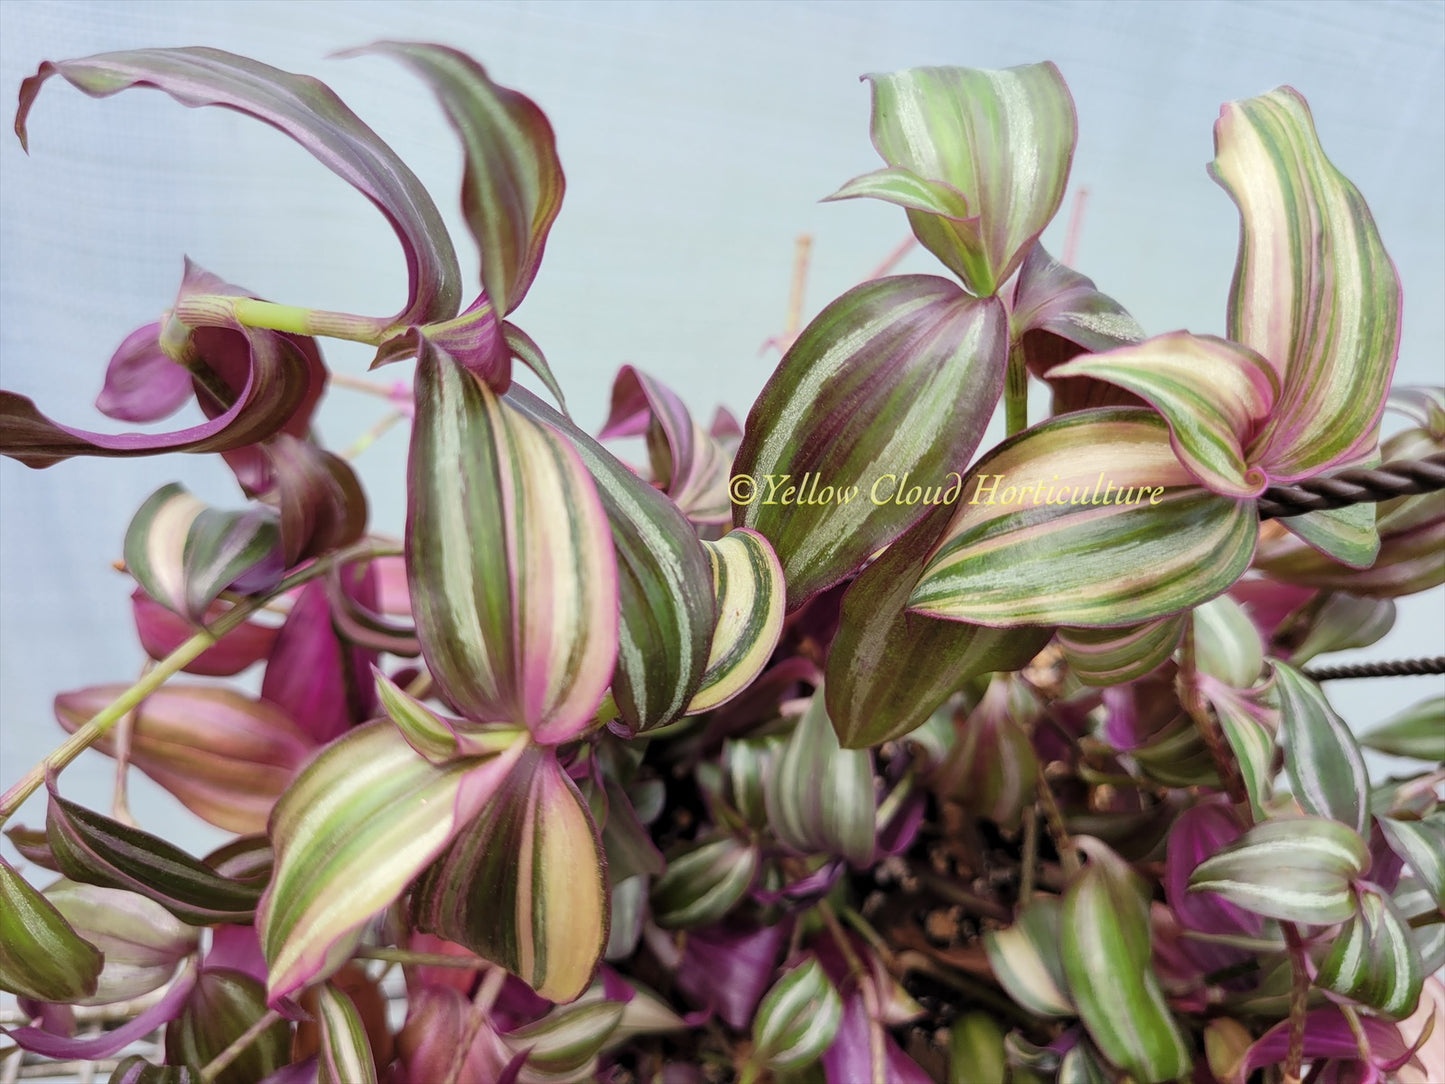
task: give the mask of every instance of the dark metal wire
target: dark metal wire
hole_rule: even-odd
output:
[[[1259,499],[1258,507],[1261,520],[1301,515],[1313,511],[1343,507],[1358,503],[1383,501],[1399,496],[1445,490],[1445,453],[1437,453],[1419,460],[1403,460],[1391,462],[1374,469],[1353,469],[1288,485],[1270,486]]]
[[[1315,681],[1336,679],[1445,674],[1445,655],[1404,660],[1376,662],[1305,669],[1303,675]]]

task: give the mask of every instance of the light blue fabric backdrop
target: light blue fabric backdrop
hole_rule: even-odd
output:
[[[1060,65],[1079,105],[1079,144],[1070,187],[1090,189],[1075,262],[1153,331],[1220,332],[1238,235],[1235,208],[1204,172],[1219,104],[1290,82],[1308,97],[1328,153],[1367,196],[1406,287],[1400,380],[1439,383],[1445,351],[1445,7],[1432,3],[548,3],[6,3],[0,5],[0,95],[11,95],[41,60],[144,45],[213,44],[324,78],[415,167],[448,214],[466,268],[475,257],[455,206],[460,154],[428,94],[407,72],[383,59],[327,60],[329,52],[387,37],[440,40],[466,49],[543,106],[555,124],[569,189],[541,274],[516,319],[544,346],[582,423],[599,424],[615,367],[631,361],[675,386],[700,414],[725,403],[741,417],[777,360],[759,346],[783,326],[795,235],[815,236],[808,314],[861,279],[907,234],[901,213],[882,205],[817,203],[846,179],[876,167],[861,74],[929,63],[1000,67],[1049,58]],[[168,306],[184,255],[269,299],[368,313],[396,312],[405,294],[405,269],[390,231],[375,210],[273,130],[225,111],[188,111],[152,92],[95,102],[58,83],[47,88],[31,118],[31,157],[0,138],[0,380],[66,422],[106,426],[91,408],[109,354],[123,336]],[[132,678],[142,658],[128,626],[127,582],[109,568],[135,506],[161,483],[177,479],[220,504],[238,500],[226,472],[203,460],[175,457],[125,462],[75,460],[40,473],[0,461],[0,785],[8,785],[59,739],[49,703],[57,689]],[[1445,651],[1445,596],[1439,591],[1404,604],[1399,628],[1362,658]],[[395,431],[360,458],[380,527],[400,530],[405,440]],[[1441,686],[1435,679],[1331,685],[1338,707],[1360,727]],[[135,782],[137,814],[195,849],[220,838],[143,780]],[[338,389],[320,421],[327,442],[342,448],[382,414],[378,402]],[[68,795],[106,808],[112,764],[89,753],[64,778]],[[360,375],[366,352],[328,347],[334,366]],[[901,269],[930,271],[930,258],[914,253]],[[1058,252],[1062,226],[1045,237]]]

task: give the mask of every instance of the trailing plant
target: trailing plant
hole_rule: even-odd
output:
[[[213,508],[173,483],[143,503],[122,542],[136,634],[153,661],[139,681],[62,692],[54,706],[68,739],[0,798],[0,820],[45,786],[46,823],[7,829],[28,875],[0,863],[0,980],[29,1018],[9,1040],[46,1058],[106,1060],[160,1028],[163,1051],[115,1063],[111,1081],[1058,1081],[1439,1080],[1445,949],[1445,698],[1352,731],[1308,669],[1320,655],[1377,641],[1394,622],[1394,599],[1445,582],[1445,389],[1392,388],[1401,288],[1362,196],[1326,159],[1302,96],[1287,87],[1222,107],[1211,174],[1240,209],[1240,250],[1222,333],[1145,335],[1121,305],[1039,245],[1064,196],[1076,137],[1074,102],[1051,63],[991,72],[935,67],[872,77],[872,140],[884,163],[832,195],[895,203],[942,273],[877,277],[839,296],[796,336],[741,426],[723,411],[707,426],[661,381],[624,366],[597,438],[577,427],[539,345],[515,323],[563,201],[564,175],[545,114],[460,52],[430,44],[382,43],[360,51],[402,62],[431,88],[465,149],[462,206],[482,259],[469,287],[432,199],[398,156],[322,83],[210,48],[141,50],[45,64],[21,86],[16,133],[53,77],[95,98],[150,86],[189,106],[222,106],[272,124],[375,204],[394,229],[409,271],[408,297],[394,316],[320,311],[266,300],[188,262],[171,309],[123,340],[96,406],[114,420],[153,423],[194,401],[206,420],[174,432],[102,434],[61,425],[19,394],[0,393],[0,451],[38,469],[78,456],[221,454],[241,488],[236,508]],[[378,366],[416,359],[410,395],[378,387],[412,423],[404,540],[369,533],[362,485],[310,427],[329,378],[319,339],[368,343]],[[234,840],[202,858],[72,792],[63,769],[89,747],[145,773]],[[76,1010],[142,999],[131,1021],[93,1035],[76,1030]],[[1414,760],[1409,774],[1371,781],[1362,746]],[[401,968],[405,1023],[389,1021],[382,986]],[[630,467],[607,444],[641,437],[647,463]],[[1051,415],[1028,418],[1028,388],[1052,389]],[[534,371],[553,403],[512,382],[516,362]],[[259,696],[222,681],[259,666]],[[979,447],[1000,406],[1008,439]],[[1381,443],[1387,406],[1407,425]]]

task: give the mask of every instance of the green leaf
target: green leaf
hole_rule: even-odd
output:
[[[274,1004],[337,970],[349,956],[366,921],[398,897],[407,884],[474,818],[524,752],[523,741],[494,757],[454,760],[438,768],[414,751],[390,721],[375,721],[352,730],[323,749],[278,801],[270,828],[276,852],[275,872],[257,914],[257,925],[269,970],[270,1000]]]
[[[412,918],[418,928],[456,942],[513,973],[547,999],[562,1002],[574,1000],[587,988],[607,943],[609,914],[607,875],[598,830],[580,793],[559,763],[554,748],[528,745],[502,784],[418,882],[412,897]]]
[[[992,71],[948,67],[920,68],[869,77],[873,85],[872,140],[891,170],[849,183],[835,198],[872,195],[909,208],[909,222],[917,238],[979,296],[992,295],[1007,281],[1062,202],[1077,133],[1074,104],[1060,73],[1051,62]]]
[[[52,854],[63,873],[74,881],[135,892],[157,903],[181,921],[199,926],[223,923],[245,924],[252,921],[265,881],[237,880],[223,875],[163,839],[94,812],[60,797],[51,777],[47,818],[47,835]]]
[[[1384,816],[1377,817],[1377,822],[1393,851],[1408,864],[1431,895],[1438,909],[1445,913],[1445,811],[1437,811],[1419,820],[1413,820]]]
[[[526,1066],[522,1080],[536,1079],[534,1074],[547,1074],[549,1079],[582,1080],[590,1077],[596,1072],[596,1058],[618,1029],[627,1007],[619,1001],[590,999],[569,1005],[554,1007],[538,1020],[507,1032],[503,1040],[508,1048],[518,1053],[526,1052]]]
[[[1377,506],[1368,501],[1343,508],[1319,510],[1300,516],[1285,517],[1281,524],[1308,545],[1308,551],[1317,561],[1322,559],[1358,570],[1368,569],[1375,563],[1381,551],[1382,541],[1379,531]],[[1261,563],[1260,568],[1268,570],[1268,563]]]
[[[103,964],[102,952],[95,946],[81,938],[54,905],[23,879],[7,862],[0,858],[0,946],[0,990],[44,1002],[68,1003],[95,995]]]
[[[689,928],[714,923],[740,901],[755,879],[759,863],[758,849],[731,836],[722,836],[687,848],[669,859],[665,871],[652,887],[651,899],[653,918],[663,928]]]
[[[817,1062],[832,1044],[842,1019],[842,1000],[817,959],[811,956],[806,962],[787,971],[777,980],[760,1001],[753,1023],[754,1061],[778,1072],[800,1069]]]
[[[209,968],[201,970],[180,1015],[167,1025],[165,1033],[166,1061],[174,1065],[206,1066],[260,1020],[267,1010],[264,987],[250,976],[237,971]],[[254,1037],[228,1066],[209,1078],[217,1084],[253,1084],[286,1065],[290,1061],[291,1027],[285,1020],[277,1020]]]
[[[1127,389],[1154,406],[1169,423],[1173,450],[1198,481],[1212,491],[1225,496],[1257,497],[1269,483],[1265,473],[1247,461],[1244,447],[1270,413],[1279,392],[1278,378],[1267,362],[1251,350],[1216,337],[1175,332],[1100,354],[1086,355],[1050,369],[1049,378],[1088,377]]]
[[[702,541],[712,568],[717,621],[708,662],[702,682],[688,707],[689,714],[710,710],[727,702],[748,687],[769,661],[782,633],[786,596],[782,567],[766,538],[754,530],[735,529],[717,541]]]
[[[318,1084],[376,1084],[377,1076],[369,1040],[359,1012],[350,997],[343,991],[328,983],[320,986],[316,1015],[320,1025]]]
[[[1363,885],[1358,888],[1358,909],[1332,942],[1329,954],[1320,966],[1316,981],[1318,986],[1354,1000],[1398,1019],[1408,1016],[1415,1010],[1423,984],[1422,961],[1413,941],[1409,926],[1385,893],[1374,886]]]
[[[1366,845],[1355,830],[1336,821],[1315,817],[1273,819],[1253,826],[1245,835],[1198,866],[1190,877],[1189,890],[1215,892],[1248,911],[1281,920],[1326,926],[1347,920],[1354,912],[1356,903],[1350,883],[1366,869],[1369,859]]]
[[[942,278],[904,275],[861,284],[832,303],[804,329],[754,403],[734,465],[734,524],[759,530],[774,545],[786,576],[789,610],[860,569],[867,559],[918,521],[933,507],[959,497],[963,470],[976,447],[1002,390],[1007,348],[1007,322],[1000,302],[973,298]]]
[[[1167,426],[1157,414],[1140,409],[1114,408],[1078,412],[1051,419],[1000,444],[973,469],[948,527],[928,561],[908,603],[913,612],[998,626],[1041,624],[1106,627],[1134,625],[1197,605],[1229,588],[1247,569],[1259,532],[1254,502],[1222,498],[1197,486],[1170,449]]]
[[[106,97],[133,87],[155,87],[187,107],[217,106],[245,113],[278,129],[310,152],[318,161],[366,196],[388,218],[407,256],[410,291],[404,311],[385,321],[399,328],[454,316],[460,303],[460,276],[454,251],[439,212],[419,180],[397,155],[325,85],[314,78],[289,73],[247,58],[208,47],[112,52],[81,59],[42,63],[36,74],[23,82],[14,129],[25,147],[27,115],[44,82],[56,74],[90,97]]]
[[[1216,155],[1210,171],[1241,210],[1241,242],[1229,301],[1228,338],[1257,351],[1273,365],[1281,381],[1280,397],[1268,423],[1250,444],[1249,460],[1265,469],[1273,482],[1290,482],[1316,474],[1373,449],[1398,349],[1401,286],[1362,195],[1324,156],[1305,100],[1292,88],[1282,87],[1264,95],[1224,105],[1215,128]]]
[[[1280,712],[1280,734],[1285,753],[1285,767],[1296,799],[1307,812],[1339,821],[1363,834],[1367,822],[1369,779],[1358,744],[1345,722],[1334,712],[1319,685],[1285,663],[1274,661],[1274,689]]]
[[[127,529],[123,548],[126,568],[150,597],[197,624],[222,591],[276,554],[281,540],[277,518],[268,510],[255,508],[242,512],[228,512],[210,508],[177,483],[164,485],[142,504]],[[276,565],[274,578],[279,579],[282,569]]]
[[[1298,668],[1320,654],[1372,645],[1384,637],[1395,624],[1396,604],[1390,599],[1361,598],[1341,592],[1322,594],[1306,606],[1308,632],[1289,655],[1290,664]]]
[[[493,82],[479,63],[460,51],[435,44],[386,41],[344,55],[373,52],[394,57],[417,71],[433,89],[462,142],[465,164],[462,188],[462,211],[481,252],[483,289],[501,315],[509,314],[520,303],[537,272],[550,228],[560,209],[565,185],[551,126],[541,109],[528,97]]]
[[[1061,628],[1058,632],[1058,644],[1073,674],[1086,685],[1108,687],[1136,680],[1150,673],[1173,654],[1179,643],[1188,617],[1182,613],[1122,628]]]
[[[1221,595],[1195,608],[1192,614],[1195,637],[1197,669],[1236,689],[1250,689],[1260,676],[1264,660],[1264,647],[1258,630],[1241,605],[1228,595]]]
[[[611,687],[619,712],[631,727],[644,731],[663,726],[682,715],[702,681],[715,625],[709,563],[692,526],[677,507],[578,427],[525,390],[514,384],[505,399],[524,413],[566,435],[590,472],[607,515],[616,554],[621,621],[618,656]]]
[[[872,756],[868,750],[842,749],[828,716],[823,688],[819,688],[774,763],[765,794],[770,827],[782,845],[801,854],[837,854],[861,869],[872,861],[875,842],[875,801]]]
[[[1021,669],[1046,646],[1050,629],[996,629],[966,622],[941,620],[909,612],[905,606],[931,547],[952,512],[942,506],[887,549],[875,562],[863,571],[844,594],[838,630],[829,649],[824,686],[829,715],[843,748],[864,749],[915,731],[955,691],[980,674]]]
[[[1173,1081],[1189,1074],[1192,1063],[1190,1051],[1168,1008],[1151,966],[1151,939],[1147,889],[1142,879],[1120,858],[1096,840],[1078,836],[1075,840],[1091,859],[1069,885],[1063,899],[1061,919],[1061,953],[1070,988],[1084,1026],[1104,1056],[1136,1080],[1146,1082]]]
[[[1058,897],[1038,896],[1024,905],[1012,926],[983,932],[983,943],[993,974],[1012,999],[1029,1012],[1046,1017],[1073,1017],[1078,1013],[1069,991],[1069,982],[1060,953],[1060,930],[1062,903]]]
[[[1004,1043],[1004,1033],[998,1022],[986,1012],[970,1011],[961,1015],[950,1031],[948,1084],[1006,1084],[1009,1076]]]
[[[194,1084],[195,1077],[187,1066],[179,1066],[153,1065],[140,1055],[131,1055],[118,1062],[109,1079],[107,1084]]]
[[[1039,763],[1028,731],[1043,712],[1042,704],[1027,684],[1011,674],[995,674],[981,700],[965,718],[956,714],[952,722],[954,742],[926,779],[929,787],[942,796],[953,799],[971,813],[1009,829],[1017,826],[1025,805],[1034,800]]]
[[[418,638],[437,685],[469,721],[524,724],[540,742],[554,743],[572,739],[592,722],[618,656],[617,570],[605,514],[588,471],[567,440],[550,427],[525,416],[442,353],[424,345],[417,367],[417,409],[408,472],[407,569]],[[457,734],[463,750],[468,751],[469,727]]]
[[[1362,737],[1362,744],[1383,753],[1429,761],[1445,761],[1445,694],[1422,700],[1394,716]]]
[[[1201,682],[1201,690],[1214,709],[1229,746],[1239,765],[1248,795],[1253,819],[1257,822],[1265,819],[1267,806],[1271,800],[1276,746],[1272,728],[1264,721],[1276,717],[1276,713],[1261,703],[1256,693],[1241,691],[1217,681]]]

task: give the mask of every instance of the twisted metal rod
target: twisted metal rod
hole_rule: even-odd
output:
[[[1387,661],[1304,669],[1303,675],[1315,681],[1350,678],[1359,678],[1445,674],[1445,655],[1402,660]]]
[[[1353,469],[1288,485],[1270,486],[1259,499],[1258,509],[1261,520],[1301,515],[1314,511],[1344,507],[1356,503],[1384,501],[1399,496],[1445,490],[1445,453],[1436,453],[1419,460],[1399,460],[1371,469]]]

